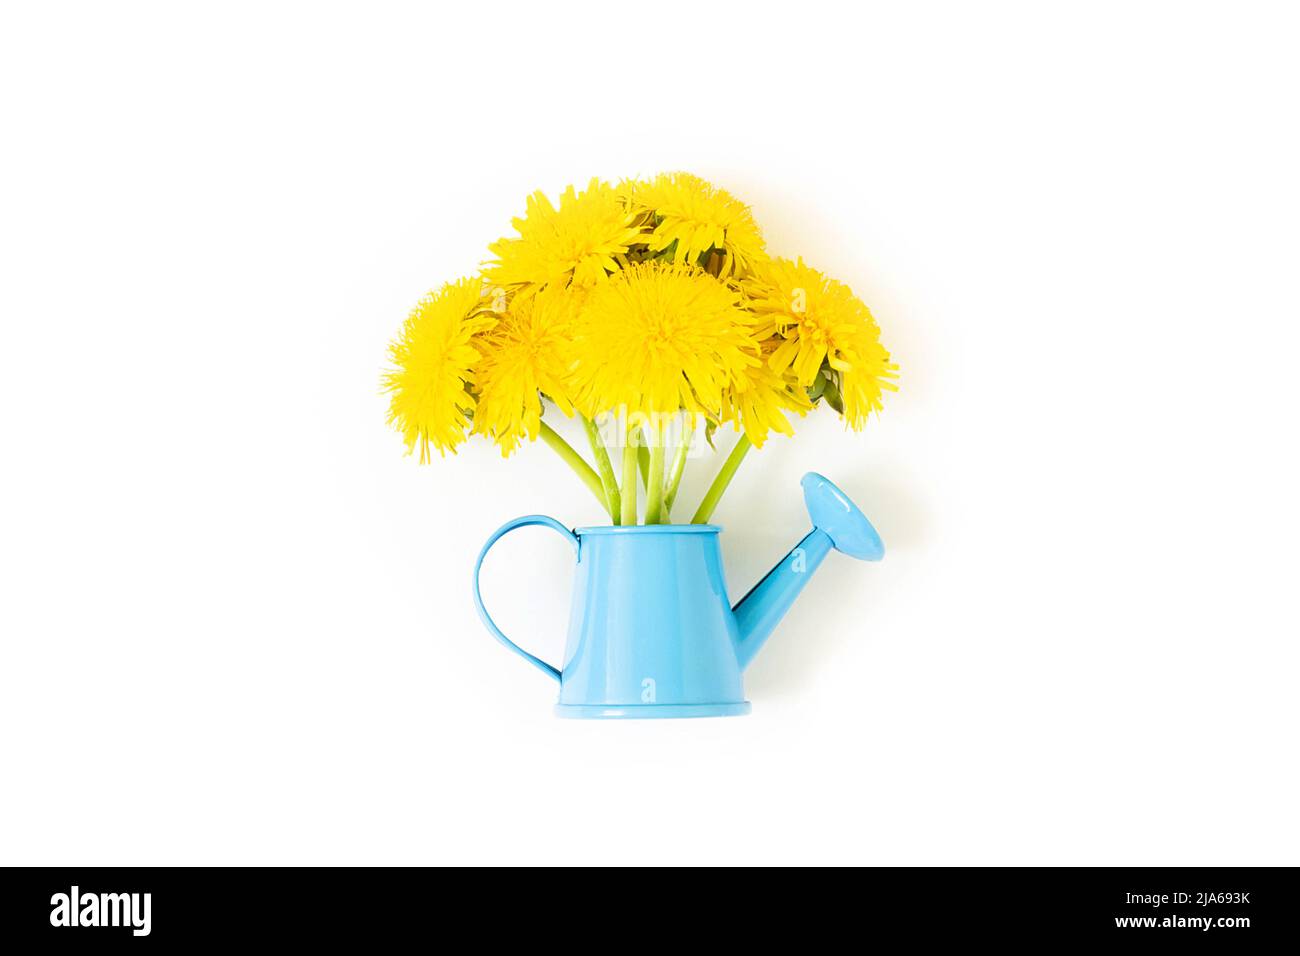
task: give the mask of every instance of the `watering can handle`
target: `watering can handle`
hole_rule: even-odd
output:
[[[489,550],[504,535],[518,528],[536,525],[541,525],[552,528],[569,540],[577,551],[578,539],[569,529],[555,519],[542,515],[528,515],[511,520],[495,531],[487,541],[478,555],[473,574],[473,596],[479,616],[485,626],[494,637],[509,649],[522,657],[558,682],[561,678],[561,671],[521,648],[508,638],[497,626],[485,608],[480,591],[480,576],[481,566]]]

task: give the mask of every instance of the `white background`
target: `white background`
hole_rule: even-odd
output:
[[[710,3],[683,5],[430,5],[8,6],[0,23],[0,415],[0,812],[0,862],[37,864],[308,863],[1297,863],[1297,358],[1300,354],[1295,30],[1278,5],[894,5]],[[378,387],[387,342],[422,292],[475,269],[532,189],[684,167],[751,202],[774,253],[805,256],[869,302],[901,367],[901,391],[863,435],[820,415],[748,461],[719,511],[730,586],[737,597],[807,529],[796,482],[810,468],[835,478],[877,523],[890,551],[878,566],[833,555],[746,676],[753,716],[717,721],[571,722],[552,717],[555,686],[490,640],[474,615],[467,582],[477,547],[505,519],[540,510],[573,525],[599,521],[589,493],[539,444],[507,462],[481,443],[423,469],[403,456]],[[508,537],[487,565],[486,597],[507,632],[552,661],[560,654],[571,571],[565,543],[543,528]],[[716,462],[692,464],[682,500],[696,502]]]

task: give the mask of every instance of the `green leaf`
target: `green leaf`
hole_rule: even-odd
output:
[[[822,397],[827,403],[832,408],[840,415],[844,415],[844,408],[841,393],[833,380],[829,378],[826,379]]]
[[[807,392],[809,399],[815,403],[822,397],[828,381],[823,371],[819,370],[813,384],[807,388]]]

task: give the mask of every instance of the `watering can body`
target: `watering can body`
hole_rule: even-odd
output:
[[[571,531],[554,519],[536,514],[504,524],[485,544],[475,568],[473,589],[476,606],[486,627],[499,641],[559,682],[558,716],[582,718],[639,718],[733,716],[749,713],[751,705],[744,698],[742,672],[826,555],[835,548],[871,560],[884,554],[877,535],[853,503],[827,480],[812,473],[803,482],[815,528],[732,609],[725,583],[718,525],[665,525],[584,527]],[[501,632],[484,606],[478,581],[482,563],[489,549],[507,532],[531,525],[547,526],[569,539],[577,558],[568,638],[561,667],[554,667],[519,647]]]
[[[740,635],[726,593],[717,525],[654,525],[577,529],[578,558],[557,713],[566,716],[721,716],[748,712],[735,650]],[[653,709],[626,711],[631,707]]]

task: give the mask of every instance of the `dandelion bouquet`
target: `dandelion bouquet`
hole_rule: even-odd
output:
[[[507,458],[524,442],[542,439],[590,489],[614,525],[670,524],[690,449],[725,425],[740,436],[690,520],[706,524],[748,451],[762,447],[772,432],[792,435],[794,419],[826,404],[854,431],[862,428],[897,374],[871,313],[849,288],[798,260],[769,257],[751,209],[724,190],[685,172],[611,185],[594,179],[580,192],[570,185],[555,206],[541,191],[528,198],[525,213],[513,221],[515,234],[491,243],[482,274],[446,284],[414,307],[393,345],[384,384],[391,397],[389,420],[422,462],[455,449],[473,433],[495,442]],[[589,459],[570,445],[544,419],[551,413],[580,418],[589,446]]]

